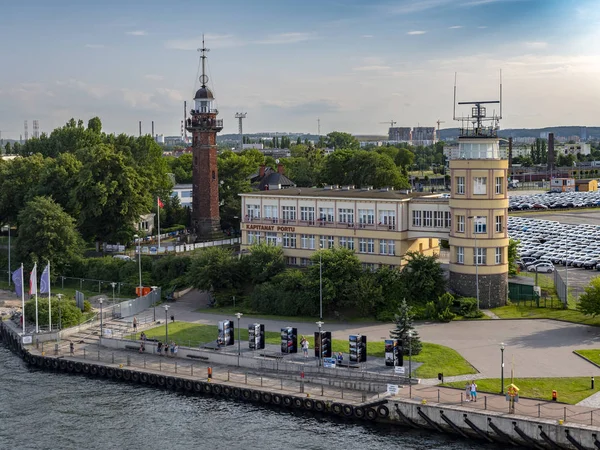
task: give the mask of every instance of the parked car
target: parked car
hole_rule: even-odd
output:
[[[546,273],[550,273],[554,272],[555,268],[554,267],[551,263],[541,263],[534,266],[529,266],[527,270],[530,272]]]

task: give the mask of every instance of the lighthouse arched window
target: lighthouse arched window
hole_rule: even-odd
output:
[[[211,107],[211,103],[209,100],[205,99],[196,99],[195,102],[196,110],[200,112],[201,113],[206,113],[210,112]]]

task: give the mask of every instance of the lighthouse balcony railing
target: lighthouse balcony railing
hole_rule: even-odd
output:
[[[218,114],[218,109],[208,108],[201,108],[199,109],[194,109],[190,110],[190,113],[192,116],[202,114]]]
[[[211,128],[223,128],[223,119],[199,119],[193,118],[195,119],[187,119],[187,127]]]

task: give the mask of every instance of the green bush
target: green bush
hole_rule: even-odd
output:
[[[454,298],[450,293],[446,293],[441,296],[435,301],[427,302],[425,309],[425,313],[428,319],[443,322],[449,322],[456,316],[450,309],[454,302]]]
[[[162,229],[161,230],[162,233],[168,233],[178,231],[185,230],[185,225],[174,225],[174,226]]]
[[[56,327],[59,323],[59,309],[60,311],[60,322],[63,329],[77,325],[83,321],[83,314],[76,304],[74,300],[66,300],[64,299],[60,301],[60,308],[57,297],[51,297],[51,306],[52,324]],[[47,327],[49,314],[48,307],[48,298],[38,298],[38,325]],[[31,299],[25,303],[25,317],[27,322],[34,324],[36,320],[36,314],[35,299]]]
[[[477,318],[482,316],[483,314],[477,307],[477,299],[469,297],[462,297],[464,298],[455,299],[452,304],[451,311],[457,315],[462,316],[466,318]]]
[[[83,311],[84,313],[88,313],[92,311],[92,307],[91,303],[87,300],[84,300],[84,307]]]

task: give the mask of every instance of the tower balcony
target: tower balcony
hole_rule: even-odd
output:
[[[197,116],[193,116],[187,119],[186,124],[186,129],[191,132],[196,131],[207,131],[220,132],[223,128],[223,119],[218,119],[210,117]]]

